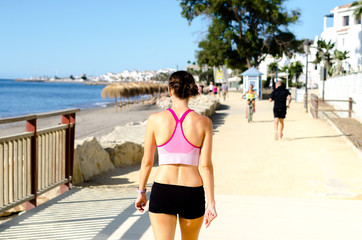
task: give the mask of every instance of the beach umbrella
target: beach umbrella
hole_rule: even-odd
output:
[[[143,89],[143,94],[151,94],[152,90],[150,85],[148,83],[142,82],[141,85]]]
[[[132,91],[132,97],[139,96],[137,95],[143,94],[144,90],[139,84],[133,83],[129,83],[129,85]]]
[[[164,84],[162,84],[161,87],[161,93],[169,91],[168,90],[168,85]]]
[[[124,83],[120,84],[119,83],[118,91],[120,99],[120,109],[121,109],[124,103],[124,98],[129,96],[129,87],[128,89],[127,84],[122,84]],[[122,98],[122,102],[121,100]]]
[[[122,89],[122,87],[121,85],[116,83],[112,83],[104,88],[103,89],[101,93],[102,98],[115,98],[115,109],[117,112],[117,97],[119,97],[121,96],[120,93]]]

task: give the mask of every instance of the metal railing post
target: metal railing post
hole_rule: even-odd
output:
[[[349,104],[348,117],[351,118],[352,116],[352,112],[353,100],[350,96],[349,100]]]

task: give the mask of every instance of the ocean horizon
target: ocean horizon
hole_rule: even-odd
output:
[[[13,79],[0,79],[0,118],[4,118],[20,116],[31,114],[74,108],[86,109],[106,107],[109,104],[114,103],[114,99],[102,99],[101,96],[102,89],[106,86],[98,85],[87,85],[83,83],[39,82],[26,82],[16,81]]]

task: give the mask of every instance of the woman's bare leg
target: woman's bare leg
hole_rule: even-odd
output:
[[[182,240],[197,240],[203,221],[203,217],[204,219],[203,215],[202,217],[194,219],[187,219],[179,217],[180,226],[182,238]]]
[[[175,215],[165,214],[161,214],[149,212],[149,215],[153,231],[154,236],[156,240],[173,240],[175,236],[176,225],[177,221],[177,216]]]

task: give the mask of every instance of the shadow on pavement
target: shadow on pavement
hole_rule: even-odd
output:
[[[217,130],[220,126],[224,124],[225,120],[225,118],[228,114],[221,111],[231,108],[229,106],[224,104],[220,104],[219,108],[216,111],[210,118],[211,118],[213,125],[213,133],[218,132],[218,130]]]
[[[274,123],[274,119],[270,120],[255,120],[257,121],[253,120],[252,123]],[[297,120],[285,120],[286,123],[290,122],[294,122]]]
[[[116,232],[121,226],[127,220],[132,217],[136,217],[135,212],[136,212],[135,208],[133,204],[129,206],[117,216],[92,239],[97,239],[101,240],[106,239]],[[121,239],[140,239],[145,232],[146,232],[150,225],[150,221],[148,216],[148,212],[141,215],[137,215],[138,219],[128,229],[123,235]],[[149,200],[149,192],[147,197]]]
[[[311,139],[327,138],[336,138],[344,136],[348,136],[350,135],[340,134],[339,135],[335,135],[323,136],[313,136],[307,137],[309,136],[304,137],[290,138],[284,138],[284,140],[294,141],[295,140]]]
[[[128,178],[123,178],[119,176],[121,176],[131,172],[138,171],[139,171],[140,165],[139,163],[137,164],[124,167],[118,167],[100,175],[95,177],[89,181],[79,184],[76,185],[82,187],[96,186],[113,185],[128,184],[132,184],[135,182],[130,182]]]
[[[82,189],[77,188],[73,188],[68,191],[44,203],[28,211],[24,212],[21,214],[8,221],[1,224],[0,225],[0,232],[1,232],[13,226],[18,225],[25,221],[27,219],[33,216],[33,215],[45,210],[46,209],[50,206],[57,203],[70,196],[80,191]]]
[[[274,120],[264,120],[254,121],[253,119],[252,123],[274,123]]]

